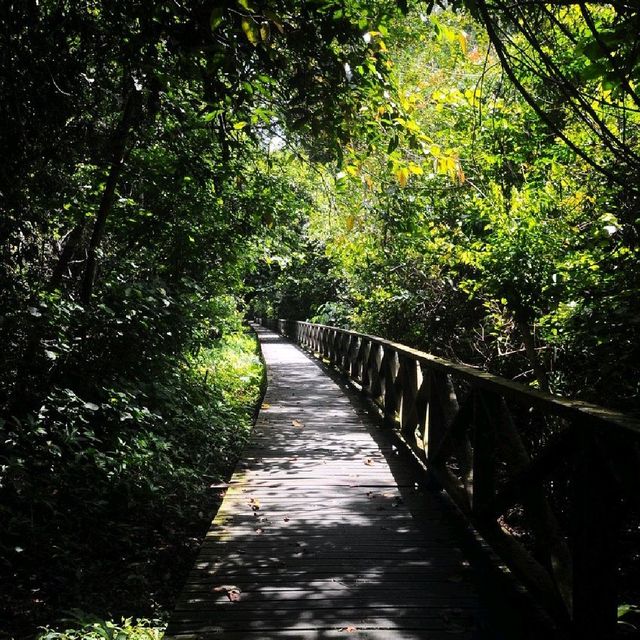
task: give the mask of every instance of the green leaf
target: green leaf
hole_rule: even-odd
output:
[[[203,115],[202,118],[204,122],[209,122],[216,118],[217,116],[221,114],[221,110],[213,110],[215,111],[210,111]]]
[[[254,4],[248,0],[238,0],[238,4],[246,10],[252,13],[256,13],[257,10]]]
[[[259,30],[261,38],[263,42],[268,42],[270,38],[270,28],[268,22],[262,22]]]
[[[594,79],[601,77],[608,71],[605,65],[601,63],[592,63],[581,71],[580,75],[583,80],[587,80]]]
[[[211,11],[210,18],[210,27],[212,32],[215,32],[222,23],[224,19],[224,9],[221,7],[216,7]]]
[[[253,19],[246,17],[242,19],[241,24],[243,30],[249,42],[255,46],[260,42],[260,33],[258,29],[257,25]]]

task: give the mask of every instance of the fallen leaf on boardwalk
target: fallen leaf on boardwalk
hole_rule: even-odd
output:
[[[287,516],[286,516],[283,518],[284,522],[289,522],[290,520],[291,519]]]
[[[292,420],[292,425],[295,427],[301,428],[304,427],[304,423],[302,421],[295,419]]]
[[[254,511],[256,511],[260,509],[260,501],[254,498],[249,499],[249,504]]]
[[[373,459],[369,458],[367,458],[364,463],[366,465],[370,466],[374,464],[374,463]]]
[[[264,529],[260,528],[256,528],[255,531],[258,534],[262,534],[264,533]]]
[[[352,633],[357,631],[357,627],[356,627],[352,625],[348,625],[348,626],[341,628],[340,627],[340,631],[345,632]]]
[[[237,586],[233,585],[222,585],[212,588],[212,592],[224,592],[227,597],[231,602],[235,602],[240,601],[241,597],[241,590]]]
[[[261,409],[268,409],[272,406],[268,403],[263,403],[261,407]]]

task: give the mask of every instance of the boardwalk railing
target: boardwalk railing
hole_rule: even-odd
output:
[[[429,475],[444,489],[459,509],[561,627],[570,630],[573,637],[607,639],[615,634],[619,601],[619,567],[634,541],[626,538],[637,525],[640,479],[640,421],[598,406],[538,392],[511,381],[376,337],[333,327],[288,320],[259,320],[263,325],[290,338],[343,373],[375,403],[382,414],[423,463]]]

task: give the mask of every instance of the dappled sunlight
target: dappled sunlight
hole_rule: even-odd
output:
[[[223,503],[211,527],[170,624],[168,638],[206,637],[224,632],[224,637],[266,637],[275,634],[299,638],[351,637],[416,639],[445,637],[452,633],[459,638],[482,637],[484,615],[465,559],[456,545],[456,535],[437,501],[424,495],[402,465],[393,464],[397,453],[323,369],[290,344],[257,327],[268,367],[269,387],[253,436],[231,481]],[[417,525],[407,506],[413,496],[427,511],[422,523]],[[388,460],[395,468],[395,478],[389,468]]]

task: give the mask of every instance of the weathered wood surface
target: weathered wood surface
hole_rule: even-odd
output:
[[[482,612],[467,564],[455,543],[455,534],[440,503],[427,492],[419,496],[422,517],[416,523],[404,502],[420,491],[401,469],[393,475],[386,461],[395,455],[391,445],[374,439],[375,427],[365,412],[354,407],[342,389],[300,350],[277,335],[258,327],[269,376],[268,391],[249,446],[230,483],[226,496],[206,538],[167,631],[166,640],[205,640],[209,638],[358,638],[394,640],[489,637],[480,633]]]

